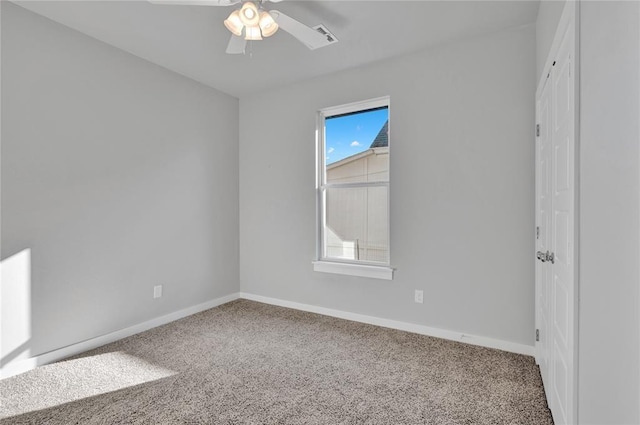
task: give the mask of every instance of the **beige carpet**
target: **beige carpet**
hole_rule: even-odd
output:
[[[539,372],[534,358],[247,301],[239,300],[107,345],[79,356],[0,381],[2,424],[503,424],[553,424],[543,394]]]

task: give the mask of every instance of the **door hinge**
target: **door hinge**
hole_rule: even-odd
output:
[[[539,342],[539,329],[536,329],[536,342]]]
[[[540,229],[540,228],[538,225],[536,228],[536,240],[539,239]]]
[[[540,124],[536,124],[536,137],[539,137],[540,135]]]

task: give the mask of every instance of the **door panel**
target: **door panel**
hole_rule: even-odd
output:
[[[561,191],[565,191],[569,190],[569,184],[570,180],[568,163],[569,159],[569,141],[565,140],[564,142],[555,145],[555,164],[565,164],[565,167],[557,167],[556,186],[556,190]]]
[[[565,211],[558,211],[556,210],[554,215],[555,243],[555,264],[558,265],[567,266],[570,264],[569,251],[569,224],[570,219],[569,214]]]
[[[554,330],[553,328],[554,336],[554,340],[561,344],[562,347],[566,346],[568,339],[569,330],[568,328],[569,320],[567,316],[567,312],[569,308],[569,295],[566,290],[567,284],[561,280],[558,276],[555,276],[554,283],[555,290],[553,291],[555,296],[554,299]]]
[[[552,397],[555,399],[554,408],[552,411],[555,423],[559,424],[558,420],[563,420],[562,424],[568,424],[566,419],[567,415],[565,410],[568,403],[568,393],[569,369],[563,358],[562,351],[563,351],[558,345],[554,345],[554,352],[553,356],[554,360],[553,370],[554,374],[552,379],[553,383]]]

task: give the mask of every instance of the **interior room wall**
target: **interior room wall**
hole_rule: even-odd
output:
[[[540,80],[546,60],[550,52],[555,34],[557,28],[566,2],[565,0],[541,0],[539,8],[536,23],[536,83]]]
[[[640,110],[639,106],[640,88],[640,2],[588,1],[581,3],[580,81],[580,267],[579,355],[578,360],[579,386],[579,420],[581,424],[634,424],[640,422],[640,325],[638,288],[640,280]]]
[[[241,292],[471,334],[532,346],[534,342],[534,149],[535,29],[532,25],[438,47],[368,66],[241,98],[240,105],[240,282]],[[316,254],[315,130],[316,112],[321,108],[384,96],[390,94],[391,198],[391,263],[396,269],[394,281],[387,281],[314,272],[311,263]],[[424,304],[414,303],[414,289],[424,289]]]
[[[2,154],[1,171],[2,209],[2,365],[76,343],[238,291],[238,100],[114,48],[6,2],[2,2]],[[163,298],[152,299],[154,285],[163,285]]]

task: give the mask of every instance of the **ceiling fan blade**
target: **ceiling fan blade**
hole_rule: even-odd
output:
[[[176,5],[187,5],[210,6],[229,6],[237,4],[241,2],[241,0],[147,0],[153,4]]]
[[[242,36],[231,35],[231,37],[226,50],[226,54],[245,54],[245,49],[247,42]]]
[[[312,50],[326,45],[327,41],[326,37],[315,30],[288,16],[277,10],[270,10],[269,12],[281,29],[291,34],[292,35]]]

